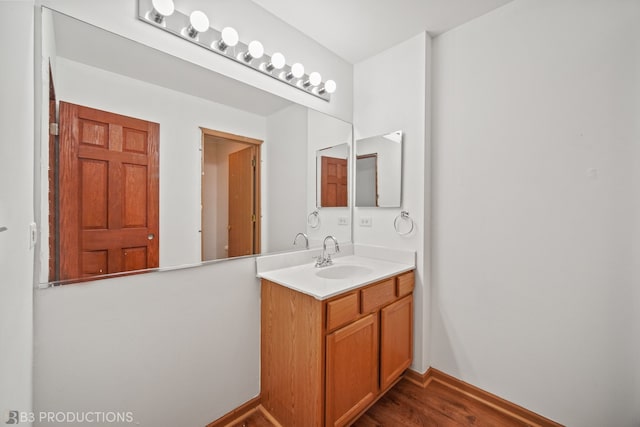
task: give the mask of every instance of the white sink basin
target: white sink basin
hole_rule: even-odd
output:
[[[326,267],[321,268],[316,271],[315,275],[321,278],[330,279],[348,279],[353,278],[371,273],[373,270],[367,267],[355,265],[349,265],[345,264],[343,265],[337,265]]]

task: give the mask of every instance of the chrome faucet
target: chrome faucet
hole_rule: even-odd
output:
[[[305,249],[309,249],[309,242],[307,234],[300,232],[296,234],[296,235],[294,238],[293,244],[295,247],[297,239],[300,236],[304,237],[305,241]]]
[[[323,247],[322,256],[318,257],[317,261],[315,265],[317,267],[323,267],[328,266],[333,264],[331,257],[331,255],[326,253],[327,248],[326,244],[329,239],[333,240],[335,249],[335,253],[339,253],[340,251],[339,245],[337,239],[330,235],[325,237],[323,243]]]

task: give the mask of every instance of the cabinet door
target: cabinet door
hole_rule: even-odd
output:
[[[411,294],[406,297],[388,306],[381,310],[381,332],[380,355],[381,359],[380,364],[381,373],[380,378],[380,386],[382,390],[386,389],[401,375],[403,371],[409,367],[412,361],[413,329],[413,295]]]
[[[357,414],[366,408],[375,398],[378,388],[378,314],[374,313],[333,332],[327,336],[326,359],[326,426],[344,426]]]

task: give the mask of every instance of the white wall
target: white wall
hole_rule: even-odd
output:
[[[78,104],[159,123],[160,131],[160,267],[195,264],[201,262],[201,205],[201,127],[264,140],[266,123],[263,117],[235,109],[216,103],[82,64],[59,57],[56,62],[57,68],[56,94],[59,100]]]
[[[137,1],[125,0],[112,0],[105,2],[78,0],[39,0],[43,5],[94,25],[186,60],[311,108],[350,121],[352,117],[352,66],[318,43],[288,25],[249,0],[182,0],[175,6],[187,14],[194,10],[202,10],[210,17],[212,26],[219,28],[232,25],[239,33],[243,43],[255,39],[262,41],[268,54],[280,50],[285,54],[288,63],[302,62],[307,70],[317,70],[325,78],[337,81],[338,89],[330,102],[317,98],[235,62],[197,46],[187,43],[179,38],[162,31],[137,19]]]
[[[263,225],[266,235],[266,246],[262,248],[264,252],[274,252],[294,249],[292,243],[296,233],[305,231],[305,211],[307,152],[307,109],[299,105],[292,105],[268,117],[266,123],[266,143],[263,151],[264,155],[262,159],[263,165],[266,169],[266,178],[270,185],[263,197]],[[298,241],[298,248],[304,248],[302,241]]]
[[[34,96],[33,77],[34,40],[33,31],[34,25],[33,2],[23,1],[0,1],[0,57],[3,63],[0,81],[0,124],[3,134],[0,146],[0,226],[8,229],[0,234],[0,423],[5,424],[7,410],[32,411],[32,289],[34,252],[29,246],[29,223],[33,220],[34,144]]]
[[[38,290],[36,301],[36,323],[35,406],[38,411],[131,411],[136,422],[143,426],[204,426],[259,394],[260,316],[259,283],[255,276],[255,259],[243,258],[189,269],[151,273],[90,283]]]
[[[634,193],[633,197],[634,203],[633,217],[635,220],[633,236],[633,260],[638,260],[640,259],[640,144],[636,140],[635,149],[635,153],[631,155],[635,161],[633,165],[634,177],[633,176],[634,189]],[[640,264],[636,261],[633,273],[634,305],[633,312],[635,315],[633,333],[633,337],[640,337]],[[635,385],[634,402],[640,402],[640,363],[636,363],[634,368],[635,374]],[[640,84],[635,84],[635,112],[640,111]],[[640,362],[640,339],[634,339],[635,347],[634,359]],[[633,425],[640,425],[640,405],[636,405],[635,410]],[[640,136],[640,120],[635,120],[635,134]],[[636,71],[640,69],[640,56],[636,56]]]
[[[430,58],[431,40],[427,34],[421,34],[354,66],[354,131],[356,140],[399,130],[403,130],[402,208],[355,208],[354,221],[354,242],[358,243],[413,250],[417,251],[417,268],[415,294],[414,341],[414,358],[412,369],[425,373],[430,364],[428,351],[429,333],[430,281],[429,220],[430,186],[430,95]],[[416,224],[414,232],[407,236],[400,236],[394,229],[394,219],[402,210],[407,210]],[[359,226],[359,218],[372,218],[372,227]]]
[[[432,366],[562,423],[574,426],[633,426],[632,413],[638,411],[638,401],[633,399],[633,377],[639,366],[631,348],[639,341],[632,311],[633,268],[637,269],[637,257],[632,259],[633,195],[637,196],[637,158],[640,72],[640,2],[627,0],[518,0],[436,38],[434,42],[433,307]]]

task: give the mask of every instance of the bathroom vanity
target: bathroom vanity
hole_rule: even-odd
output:
[[[272,273],[258,274],[262,277],[261,398],[263,407],[283,426],[347,426],[397,382],[412,362],[414,266],[353,256],[336,259],[335,264],[325,269],[314,269],[312,264],[278,270]]]

